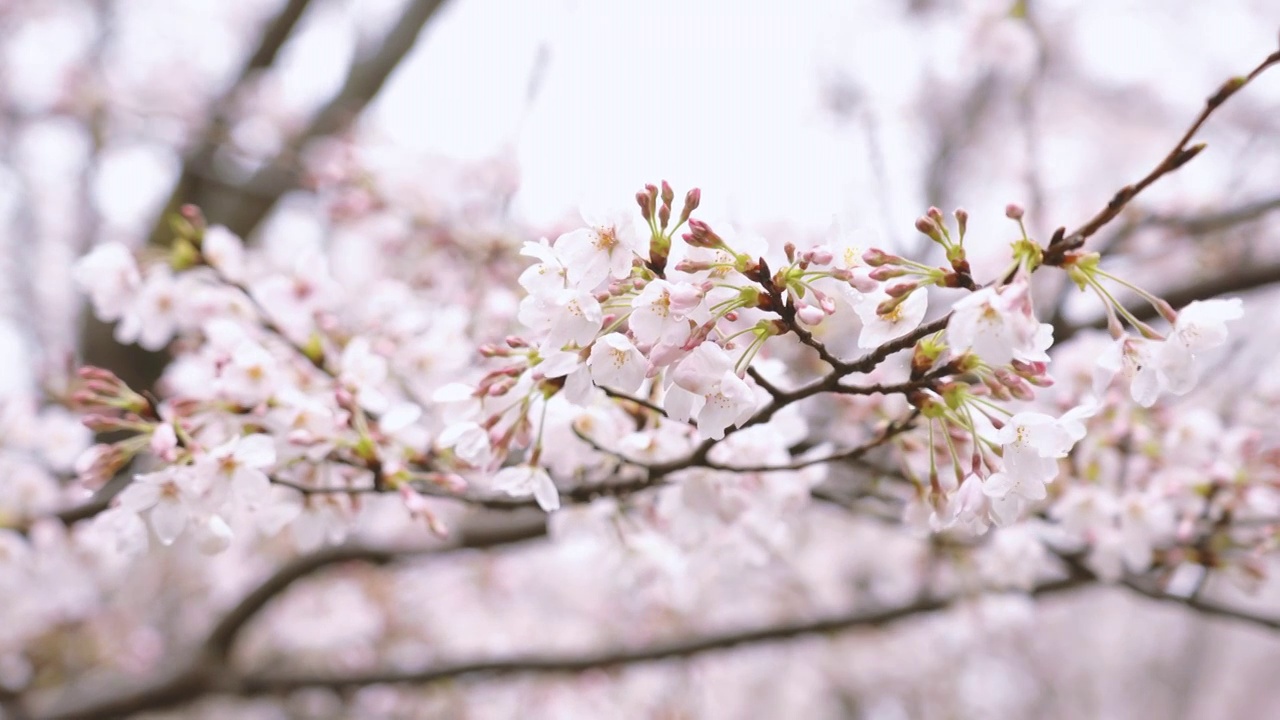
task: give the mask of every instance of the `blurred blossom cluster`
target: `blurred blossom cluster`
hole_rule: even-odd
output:
[[[1268,688],[1234,698],[1280,621],[1270,582],[1280,521],[1280,445],[1273,303],[1280,272],[1277,177],[1275,37],[1245,48],[1208,47],[1181,71],[1099,68],[1090,53],[1144,12],[1126,3],[1107,18],[1057,2],[913,2],[894,9],[807,7],[792,13],[712,2],[604,9],[550,0],[512,11],[487,0],[258,0],[246,3],[73,0],[0,2],[0,598],[0,717],[858,717],[1160,717],[1187,707],[1258,714],[1280,707]],[[405,132],[464,133],[477,153],[401,145]],[[1151,24],[1210,22],[1193,3],[1172,3]],[[655,65],[623,62],[669,20]],[[1134,687],[1193,686],[1199,689],[1150,705]],[[814,41],[804,54],[766,30],[783,25]],[[1253,26],[1255,16],[1233,8],[1214,27]],[[894,74],[865,68],[907,48]],[[741,33],[711,42],[715,23],[741,23]],[[480,89],[491,72],[516,102]],[[1197,615],[1235,620],[1225,631]]]

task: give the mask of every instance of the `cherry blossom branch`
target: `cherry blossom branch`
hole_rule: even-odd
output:
[[[1202,143],[1187,148],[1187,144],[1211,115],[1242,88],[1274,65],[1280,64],[1280,49],[1268,56],[1246,75],[1234,77],[1222,84],[1216,92],[1206,100],[1204,107],[1170,152],[1146,175],[1134,184],[1127,185],[1117,191],[1104,207],[1080,227],[1068,234],[1064,228],[1059,227],[1044,254],[1044,264],[1061,266],[1067,253],[1083,246],[1086,240],[1117,217],[1120,213],[1138,194],[1164,176],[1175,171],[1199,154],[1206,145]]]
[[[29,717],[50,720],[114,718],[181,705],[211,693],[233,691],[245,683],[247,679],[235,676],[227,665],[230,653],[243,629],[273,600],[297,582],[333,565],[356,563],[382,565],[423,556],[441,556],[458,551],[490,548],[523,542],[546,535],[545,518],[539,515],[518,523],[506,521],[488,526],[477,526],[460,534],[452,544],[438,547],[381,548],[355,545],[330,548],[297,558],[279,569],[247,594],[218,621],[189,660],[164,680],[108,697],[62,699],[44,712],[28,712]]]
[[[747,373],[759,387],[763,389],[774,399],[778,398],[783,392],[783,391],[770,381],[754,366],[749,366],[746,371]]]
[[[898,435],[912,428],[920,413],[917,408],[904,417],[891,422],[873,439],[857,447],[823,456],[801,460],[782,465],[766,465],[744,466],[707,462],[703,465],[713,470],[762,473],[799,470],[818,465],[858,460],[872,450],[885,444]]]
[[[1121,585],[1129,590],[1149,599],[1183,606],[1203,615],[1228,619],[1272,630],[1280,630],[1280,617],[1260,615],[1202,598],[1197,591],[1186,596],[1169,594],[1153,584],[1150,580],[1136,576],[1128,576],[1121,581]],[[1057,552],[1056,556],[1064,562],[1073,575],[1086,574],[1095,575],[1084,564],[1081,557],[1076,554]]]
[[[669,417],[666,410],[662,407],[651,401],[621,392],[604,386],[600,386],[604,393],[611,398],[634,404],[656,413],[663,417]]]
[[[579,655],[531,655],[430,666],[416,671],[376,671],[335,676],[295,675],[239,675],[226,666],[226,653],[204,656],[166,681],[135,692],[31,714],[37,720],[96,720],[176,707],[214,693],[243,696],[285,693],[318,686],[336,690],[357,688],[373,684],[407,684],[423,686],[451,679],[481,675],[491,677],[521,674],[573,674],[601,668],[613,668],[673,659],[682,659],[736,648],[786,641],[802,637],[884,626],[913,617],[947,609],[973,596],[953,595],[941,597],[922,597],[902,605],[874,610],[858,610],[823,618],[659,643],[641,648],[612,649]],[[1090,576],[1075,574],[1042,584],[1030,591],[1033,596],[1048,596],[1084,587],[1094,582]],[[363,557],[356,553],[331,555],[335,562],[373,562],[380,565],[397,558],[375,552]],[[301,561],[288,569],[314,571],[333,563],[313,563],[304,568]],[[304,575],[283,578],[278,590],[282,590]]]
[[[833,634],[856,629],[877,628],[917,616],[946,610],[973,596],[952,595],[944,597],[924,597],[903,605],[875,610],[860,610],[824,618],[680,640],[632,649],[617,649],[576,656],[530,655],[498,660],[485,660],[437,666],[406,672],[388,671],[330,677],[316,676],[274,676],[246,677],[239,689],[243,695],[277,694],[309,687],[322,687],[339,690],[374,684],[407,684],[421,686],[452,679],[478,675],[492,677],[519,674],[574,674],[597,669],[608,669],[667,660],[689,658],[736,648],[781,642],[808,636]],[[1081,588],[1092,583],[1088,577],[1070,576],[1037,586],[1029,593],[1034,596],[1047,596]]]
[[[1272,212],[1280,210],[1280,196],[1241,204],[1239,206],[1219,211],[1187,215],[1168,215],[1153,213],[1123,225],[1102,244],[1106,249],[1113,249],[1141,230],[1148,228],[1160,228],[1191,236],[1202,235],[1222,231],[1263,217]]]
[[[1202,598],[1195,594],[1185,597],[1169,594],[1140,580],[1131,578],[1124,581],[1124,586],[1130,590],[1150,599],[1184,606],[1203,615],[1224,618],[1257,626],[1270,630],[1280,630],[1280,617],[1259,615]]]

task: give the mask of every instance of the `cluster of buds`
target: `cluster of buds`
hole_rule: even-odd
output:
[[[649,258],[651,269],[660,274],[665,267],[670,252],[671,238],[689,219],[691,214],[700,205],[701,195],[699,188],[693,188],[686,193],[683,205],[675,225],[671,226],[672,207],[674,192],[670,185],[664,180],[660,187],[648,183],[643,190],[637,192],[635,198],[640,208],[642,217],[648,225],[651,235]],[[689,234],[682,236],[688,241]]]
[[[924,215],[916,220],[915,227],[918,231],[939,245],[944,249],[946,258],[951,267],[951,272],[944,271],[942,279],[938,284],[943,287],[953,287],[969,289],[975,288],[964,246],[964,241],[967,230],[968,213],[962,208],[955,210],[956,232],[954,238],[941,211],[935,207],[930,207]]]
[[[109,370],[95,367],[83,367],[78,370],[78,377],[82,381],[72,393],[70,399],[75,408],[86,413],[81,421],[94,432],[134,431],[149,431],[156,417],[151,401],[130,388],[117,376]]]

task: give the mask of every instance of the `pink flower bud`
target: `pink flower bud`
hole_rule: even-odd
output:
[[[679,220],[681,224],[688,220],[692,212],[700,205],[701,193],[699,188],[693,188],[687,192],[686,196]]]
[[[864,252],[862,259],[868,265],[874,267],[878,267],[889,264],[901,264],[902,258],[875,248],[872,248]]]
[[[827,246],[818,246],[810,250],[810,259],[812,263],[819,265],[828,265],[834,261],[834,254]]]
[[[882,266],[870,272],[868,276],[873,280],[882,282],[907,275],[907,271],[898,267]]]
[[[915,281],[911,281],[889,286],[886,290],[886,294],[893,298],[903,298],[919,287],[919,283]]]
[[[1010,203],[1005,207],[1005,214],[1007,218],[1014,220],[1021,220],[1024,216],[1024,209],[1017,205]]]
[[[647,222],[652,220],[653,214],[653,208],[650,197],[643,192],[637,192],[635,196],[637,203],[640,207],[642,216]]]
[[[669,207],[673,201],[674,197],[674,193],[671,187],[667,181],[663,180],[661,184],[661,195],[660,195],[663,205]]]
[[[814,326],[819,324],[825,319],[826,315],[821,309],[815,306],[806,304],[799,307],[796,313],[797,319],[801,322],[807,325]]]

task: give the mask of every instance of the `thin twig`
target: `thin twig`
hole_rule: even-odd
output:
[[[1067,253],[1082,247],[1088,238],[1112,221],[1138,194],[1164,176],[1180,168],[1201,152],[1206,146],[1202,143],[1187,148],[1187,144],[1212,114],[1241,89],[1272,66],[1280,63],[1280,49],[1268,56],[1247,75],[1233,78],[1227,81],[1211,96],[1207,99],[1204,107],[1170,152],[1146,175],[1134,184],[1127,185],[1115,193],[1106,206],[1077,229],[1068,234],[1061,228],[1045,251],[1044,262],[1049,265],[1061,265]]]

